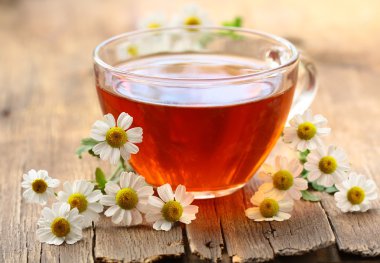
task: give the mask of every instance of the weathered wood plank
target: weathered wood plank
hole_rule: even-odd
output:
[[[197,255],[202,259],[209,260],[213,262],[216,262],[221,259],[222,255],[223,241],[220,225],[220,221],[216,211],[214,200],[200,200],[194,203],[199,206],[199,211],[197,215],[197,219],[189,225],[186,225],[186,231],[189,244],[191,252]]]
[[[151,262],[163,257],[176,257],[181,256],[184,252],[183,239],[181,226],[178,225],[173,227],[171,231],[155,231],[152,227],[147,225],[143,226],[127,227],[118,226],[113,224],[110,219],[103,216],[101,220],[97,223],[95,231],[95,256],[96,260],[105,261],[110,260],[124,262]]]
[[[302,254],[332,245],[334,243],[335,239],[334,235],[330,226],[326,215],[320,204],[301,200],[295,202],[293,211],[290,220],[279,222],[270,222],[271,231],[267,233],[267,237],[276,256],[298,255]],[[258,180],[253,179],[248,186],[244,188],[247,201],[252,195],[252,193],[258,189],[259,184]]]
[[[333,131],[329,141],[342,147],[348,155],[354,169],[374,179],[380,186],[380,178],[378,174],[380,167],[378,160],[380,153],[378,135],[379,137],[380,124],[377,119],[380,115],[378,84],[378,72],[364,68],[357,68],[349,66],[324,65],[320,69],[321,89],[317,98],[318,103],[314,103],[314,108],[328,118]],[[336,207],[334,197],[323,193],[322,205],[329,218],[336,236],[338,248],[342,251],[367,256],[375,256],[380,255],[380,217],[379,202],[376,202],[374,210],[364,213],[343,213]]]
[[[259,223],[251,221],[245,216],[244,211],[246,208],[243,192],[241,190],[229,196],[220,198],[215,200],[218,216],[220,217],[224,240],[228,255],[231,257],[233,262],[259,262],[268,261],[274,258],[274,253],[266,234],[271,232],[270,224],[265,222]]]

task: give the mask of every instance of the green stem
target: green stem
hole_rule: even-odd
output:
[[[125,171],[125,164],[123,159],[122,158],[119,162],[117,167],[111,176],[108,181],[112,181],[123,171]]]

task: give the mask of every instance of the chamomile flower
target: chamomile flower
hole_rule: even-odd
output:
[[[165,27],[167,23],[165,18],[163,14],[161,13],[154,13],[156,14],[151,14],[151,15],[141,20],[138,24],[139,29],[153,29]]]
[[[63,187],[64,191],[59,191],[57,198],[60,202],[68,203],[72,209],[77,208],[79,212],[84,218],[82,227],[87,227],[91,226],[93,220],[95,222],[99,220],[99,215],[103,210],[103,206],[98,202],[102,196],[101,190],[94,190],[94,184],[83,180],[77,180],[72,183],[68,182],[63,183]]]
[[[331,131],[331,128],[326,127],[327,123],[327,119],[319,114],[313,116],[311,110],[309,109],[302,115],[297,115],[293,117],[290,121],[290,127],[285,127],[283,137],[284,142],[292,144],[297,150],[302,151],[309,150],[313,150],[322,145],[320,137],[328,135]]]
[[[142,55],[146,53],[145,49],[144,48],[144,44],[140,42],[123,42],[117,46],[116,53],[119,60],[126,60],[130,59],[135,58]]]
[[[347,172],[351,169],[345,152],[341,149],[331,145],[327,148],[324,146],[319,147],[308,154],[307,158],[307,162],[304,164],[304,168],[309,172],[307,177],[310,182],[315,182],[320,185],[326,187],[330,187],[346,179],[347,177]]]
[[[269,193],[265,193],[261,191],[257,191],[252,197],[250,201],[255,206],[245,210],[245,214],[249,219],[253,219],[255,221],[281,221],[289,219],[291,216],[290,212],[292,211],[293,207],[293,200],[287,198],[284,194],[274,193],[275,192]]]
[[[182,13],[174,18],[173,23],[174,26],[205,26],[210,25],[212,24],[208,17],[207,13],[198,6],[193,4],[184,7]]]
[[[288,162],[287,158],[280,156],[276,156],[275,163],[275,168],[269,165],[262,166],[265,170],[259,173],[259,178],[265,182],[260,186],[259,190],[265,193],[272,192],[277,192],[277,194],[285,194],[292,199],[296,200],[300,200],[302,195],[300,191],[308,189],[308,181],[300,177],[303,168],[298,159],[293,159],[292,161]]]
[[[165,184],[157,188],[157,190],[159,197],[153,196],[149,196],[148,203],[147,212],[145,217],[148,222],[154,222],[153,227],[156,230],[162,230],[169,231],[175,222],[179,221],[186,224],[190,224],[192,220],[196,218],[195,214],[198,213],[198,206],[191,205],[194,199],[194,195],[186,192],[186,188],[182,185],[178,185],[174,194],[171,187],[169,184]]]
[[[119,185],[113,182],[107,182],[105,189],[106,195],[103,196],[100,201],[104,206],[111,206],[103,213],[108,217],[112,217],[112,222],[116,224],[123,222],[128,226],[142,224],[142,213],[145,212],[145,207],[149,197],[153,195],[154,192],[152,187],[147,184],[144,177],[137,175],[132,172],[123,172],[120,177],[120,181]]]
[[[335,185],[339,191],[334,194],[335,199],[338,207],[342,212],[358,212],[356,211],[364,212],[371,208],[371,201],[378,199],[378,194],[377,187],[374,181],[370,179],[366,179],[364,175],[358,174],[354,172],[350,172],[347,179]]]
[[[23,175],[23,181],[21,185],[22,187],[27,189],[23,193],[23,197],[27,200],[32,203],[38,203],[42,205],[46,204],[49,197],[54,197],[54,192],[53,188],[59,187],[60,182],[58,179],[54,179],[48,176],[48,172],[44,170],[37,171],[33,169],[28,172],[28,173]]]
[[[102,160],[110,160],[111,164],[116,164],[119,160],[121,156],[124,160],[128,160],[131,154],[136,154],[140,149],[133,143],[141,143],[143,131],[141,127],[137,127],[129,129],[134,119],[128,114],[122,111],[117,120],[117,126],[115,123],[115,119],[112,114],[108,114],[104,115],[104,120],[97,120],[92,127],[92,128],[90,137],[99,142],[92,149],[95,154],[99,155]]]
[[[66,203],[53,203],[52,209],[45,207],[42,211],[42,216],[38,222],[37,236],[39,241],[44,243],[58,245],[62,244],[64,241],[68,244],[74,244],[82,238],[82,228],[81,228],[83,217],[76,208],[70,210],[70,205]]]

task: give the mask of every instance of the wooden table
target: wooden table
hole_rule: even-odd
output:
[[[321,203],[299,202],[296,206],[292,219],[282,223],[255,223],[247,220],[243,213],[249,196],[256,186],[254,181],[242,191],[228,197],[200,202],[200,212],[196,221],[185,228],[175,227],[171,232],[158,232],[146,227],[125,228],[112,226],[110,220],[102,219],[94,228],[84,231],[84,240],[74,245],[51,246],[37,242],[35,237],[36,225],[40,212],[40,206],[27,204],[22,200],[20,184],[23,172],[32,168],[48,170],[52,176],[64,180],[91,178],[97,161],[87,157],[81,161],[73,154],[80,138],[87,136],[92,122],[100,116],[93,80],[91,52],[96,44],[108,37],[134,28],[139,17],[160,8],[171,14],[180,9],[185,1],[166,1],[42,0],[8,1],[0,0],[0,169],[0,262],[50,262],[141,261],[168,260],[168,256],[181,256],[178,260],[186,262],[204,259],[231,261],[262,261],[275,259],[279,262],[317,262],[353,260],[360,261],[360,257],[348,255],[375,256],[380,255],[380,212],[378,208],[363,214],[343,214],[338,211],[331,196],[323,194]],[[380,2],[348,0],[330,1],[281,1],[277,0],[243,1],[211,1],[201,1],[216,22],[231,18],[236,14],[244,16],[246,26],[274,33],[288,38],[315,58],[319,70],[320,90],[312,108],[328,118],[333,129],[331,141],[343,147],[348,153],[353,166],[358,170],[372,177],[380,184],[380,78]],[[307,254],[301,257],[284,257],[282,256]]]

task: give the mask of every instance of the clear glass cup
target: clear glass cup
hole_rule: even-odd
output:
[[[101,107],[104,113],[111,113],[116,116],[125,111],[134,117],[134,125],[144,128],[144,138],[139,153],[131,156],[130,163],[137,172],[145,177],[150,184],[157,186],[168,183],[174,187],[181,183],[198,198],[210,198],[227,195],[244,186],[266,158],[277,141],[290,114],[302,113],[311,103],[316,92],[315,71],[313,63],[300,61],[299,53],[293,44],[277,36],[246,29],[222,27],[176,27],[132,32],[116,36],[99,44],[94,51],[94,65],[97,91]]]

